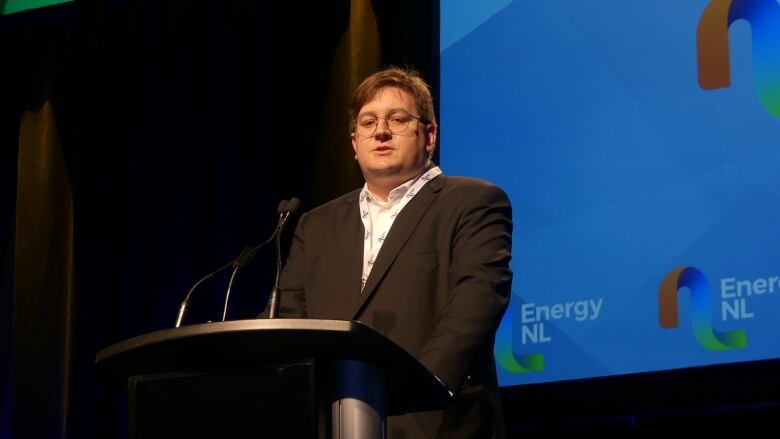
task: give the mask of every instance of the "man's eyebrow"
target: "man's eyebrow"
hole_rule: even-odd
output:
[[[411,114],[411,112],[405,108],[401,107],[395,107],[397,108],[392,108],[388,110],[385,114],[386,115],[393,114],[399,112],[403,112]],[[375,116],[377,116],[378,115],[376,111],[366,111],[365,113],[361,113],[357,116],[360,117],[368,115]]]

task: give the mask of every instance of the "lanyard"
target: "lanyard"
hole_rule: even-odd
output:
[[[429,181],[442,173],[439,167],[435,166],[430,169],[415,181],[400,201],[395,207],[390,217],[392,221],[379,236],[376,247],[371,249],[371,253],[366,257],[365,249],[369,246],[374,231],[370,217],[367,188],[365,188],[361,191],[360,198],[360,215],[365,229],[364,240],[364,251],[363,270],[361,280],[361,292],[365,285],[369,275],[384,241],[389,232],[396,217],[406,205],[419,191]]]

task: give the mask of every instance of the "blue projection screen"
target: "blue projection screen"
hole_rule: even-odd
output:
[[[498,332],[495,351],[502,386],[780,358],[777,323],[780,319],[780,2],[776,0],[643,0],[441,1],[441,161],[445,174],[483,177],[503,187],[512,198],[515,224],[512,266],[515,276],[509,310]]]

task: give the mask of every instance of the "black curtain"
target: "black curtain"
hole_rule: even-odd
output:
[[[37,437],[103,438],[124,436],[122,389],[112,388],[94,367],[95,352],[117,341],[173,325],[179,301],[198,278],[236,256],[246,244],[262,242],[273,229],[278,200],[299,196],[306,210],[340,194],[342,188],[311,176],[322,173],[313,157],[323,153],[344,156],[343,168],[326,170],[325,174],[354,172],[348,138],[327,140],[320,136],[325,113],[347,109],[325,107],[334,51],[350,18],[350,1],[299,2],[242,0],[221,2],[141,0],[127,1],[86,0],[0,18],[0,106],[0,341],[0,438]],[[20,272],[34,279],[39,267],[16,264],[20,128],[24,114],[37,114],[49,102],[70,190],[73,222],[73,289],[53,296],[45,281],[39,291],[20,293],[13,288]],[[437,85],[437,7],[427,2],[374,2],[385,64],[414,65]],[[272,283],[272,249],[264,249],[238,279],[232,295],[228,319],[252,318],[263,308]],[[188,321],[220,320],[226,282],[224,276],[206,284],[194,299]]]

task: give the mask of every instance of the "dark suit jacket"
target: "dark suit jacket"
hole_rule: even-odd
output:
[[[503,424],[493,356],[494,335],[509,300],[512,275],[509,267],[512,229],[510,201],[502,190],[484,181],[468,178],[439,176],[426,184],[398,215],[382,247],[362,293],[360,289],[364,239],[364,229],[359,212],[358,189],[305,214],[300,218],[281,280],[282,296],[279,316],[361,321],[391,339],[412,354],[454,392],[455,396],[445,410],[389,417],[388,432],[390,438],[440,437],[445,438],[478,438],[503,437]]]

